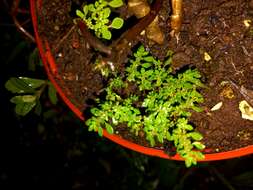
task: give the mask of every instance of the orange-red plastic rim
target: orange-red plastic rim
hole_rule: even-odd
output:
[[[38,23],[37,10],[40,10],[42,4],[42,0],[30,0],[30,6],[33,25],[36,40],[38,49],[39,49],[40,55],[49,79],[52,83],[56,89],[62,99],[73,112],[82,120],[84,120],[83,114],[69,99],[60,86],[59,86],[54,77],[57,71],[55,69],[54,65],[56,65],[53,57],[51,53],[49,44],[39,36],[38,29]],[[184,160],[177,154],[171,157],[166,154],[161,150],[156,149],[142,146],[126,140],[116,135],[110,135],[104,130],[103,135],[108,139],[122,146],[140,153],[145,154],[150,156],[154,156],[166,159],[175,160]],[[253,153],[253,145],[241,148],[230,151],[215,153],[205,154],[205,159],[200,161],[214,161],[235,158],[245,156]]]

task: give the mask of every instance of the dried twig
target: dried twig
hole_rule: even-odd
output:
[[[253,90],[246,89],[244,86],[239,87],[236,83],[231,80],[229,80],[229,81],[235,89],[239,91],[240,93],[251,106],[253,107]]]
[[[146,35],[148,39],[153,41],[159,44],[163,44],[165,36],[162,30],[160,29],[158,16],[156,16],[156,17],[151,23],[151,24],[146,27],[145,32],[146,30]],[[128,0],[128,7],[131,12],[138,18],[141,18],[147,15],[150,11],[150,6],[147,0]]]
[[[12,3],[11,14],[12,18],[14,22],[14,23],[19,30],[33,42],[35,42],[35,38],[23,27],[20,23],[17,18],[18,13],[25,14],[29,13],[29,11],[22,9],[19,8],[20,2],[20,0],[14,0],[13,5]]]
[[[149,14],[144,17],[135,25],[124,33],[123,33],[119,39],[112,43],[111,48],[112,46],[112,54],[109,58],[109,62],[110,61],[114,63],[120,64],[124,62],[131,51],[132,47],[136,45],[138,42],[138,37],[141,32],[155,19],[162,6],[162,0],[156,0],[153,5]]]
[[[89,44],[91,46],[95,49],[96,49],[101,52],[108,54],[106,55],[111,55],[112,52],[110,47],[108,47],[105,45],[97,38],[90,33],[87,26],[84,21],[80,20],[78,21],[78,25],[82,33],[82,34]]]

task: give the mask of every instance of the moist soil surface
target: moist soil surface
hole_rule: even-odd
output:
[[[161,46],[146,39],[145,35],[139,35],[137,39],[149,49],[153,56],[163,59],[169,48],[174,52],[172,67],[175,72],[191,67],[196,68],[201,72],[203,82],[207,88],[201,89],[205,102],[201,105],[205,110],[200,113],[192,113],[191,122],[204,137],[203,141],[210,153],[231,150],[253,144],[253,121],[242,119],[239,107],[239,102],[245,100],[252,105],[253,99],[253,52],[253,0],[217,0],[213,1],[205,0],[183,0],[183,22],[179,38],[171,37],[170,18],[171,11],[170,4],[170,0],[165,0],[159,14],[159,21],[160,27],[165,35],[165,41]],[[57,71],[56,79],[75,106],[84,112],[92,106],[95,98],[99,95],[106,83],[102,76],[98,72],[94,71],[94,62],[95,58],[99,53],[93,50],[89,43],[78,31],[78,27],[72,22],[75,17],[75,9],[80,8],[83,2],[76,0],[43,0],[42,9],[39,13],[40,19],[39,31],[41,36],[49,42],[55,60],[58,72]],[[122,125],[118,131],[122,137],[148,147],[148,144],[143,137],[136,137],[128,133],[127,129]],[[129,17],[125,6],[120,11],[121,16],[127,18]],[[221,109],[210,111],[214,106],[222,101]],[[159,148],[166,148],[167,144]]]

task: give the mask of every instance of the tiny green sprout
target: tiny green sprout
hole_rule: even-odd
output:
[[[116,72],[109,80],[107,87],[105,88],[106,96],[104,100],[98,100],[99,106],[91,109],[92,117],[85,122],[91,131],[96,131],[101,137],[104,128],[110,134],[116,131],[118,126],[126,126],[132,134],[138,136],[141,132],[145,134],[146,139],[152,147],[159,143],[163,143],[170,140],[174,145],[178,154],[185,159],[185,163],[187,167],[194,165],[200,160],[204,158],[203,152],[199,152],[206,147],[201,141],[203,137],[199,132],[195,131],[193,126],[188,122],[191,115],[190,109],[197,112],[203,111],[197,104],[203,102],[203,96],[196,90],[204,85],[200,82],[201,74],[196,70],[189,69],[182,73],[176,75],[172,73],[171,64],[173,52],[169,52],[166,60],[162,62],[156,59],[148,53],[142,45],[134,54],[134,58],[130,59],[130,64],[126,67],[124,75]]]
[[[249,31],[250,36],[253,36],[253,29],[252,27]]]
[[[111,22],[109,18],[110,18],[111,13],[111,8],[117,8],[122,6],[124,1],[120,0],[113,0],[109,1],[103,0],[98,0],[93,4],[84,5],[83,10],[76,10],[76,15],[80,17],[80,18],[84,20],[89,29],[93,30],[98,38],[103,38],[107,40],[110,40],[112,36],[110,29],[119,29],[123,26],[124,22],[123,18],[115,17]]]
[[[106,77],[107,78],[109,76],[110,72],[110,67],[109,69],[108,64],[104,63],[102,60],[98,59],[95,60],[95,65],[94,69],[100,71],[102,76]]]

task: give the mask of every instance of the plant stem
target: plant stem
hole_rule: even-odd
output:
[[[159,12],[162,6],[162,0],[156,0],[153,5],[149,14],[144,17],[135,25],[124,33],[123,33],[119,39],[112,43],[111,48],[112,46],[112,54],[109,58],[109,62],[110,61],[118,65],[119,65],[125,61],[127,57],[133,46],[134,46],[139,42],[138,37],[141,32],[153,21]]]
[[[124,62],[131,51],[132,47],[136,45],[137,44],[139,40],[138,39],[139,34],[154,20],[160,10],[162,6],[162,0],[156,0],[153,5],[149,14],[142,18],[138,23],[121,35],[119,39],[114,41],[109,47],[105,46],[101,41],[90,33],[87,26],[84,21],[79,20],[77,23],[84,37],[91,46],[99,51],[104,53],[108,55],[110,57],[105,58],[105,57],[102,58],[104,63],[109,63],[109,62],[115,65],[116,67],[120,65]]]
[[[90,45],[95,49],[96,49],[101,52],[108,54],[106,55],[111,55],[112,51],[111,53],[111,48],[106,46],[97,38],[90,33],[87,26],[84,21],[80,20],[78,21],[78,25],[82,33],[82,34],[89,44]]]
[[[45,81],[45,84],[42,85],[39,90],[37,90],[35,94],[37,98],[38,100],[46,88],[49,84],[48,85],[49,81]]]
[[[75,29],[75,25],[73,25],[63,37],[61,37],[60,41],[55,45],[54,50],[54,51],[58,51],[58,49],[60,46],[67,38],[73,31]]]

